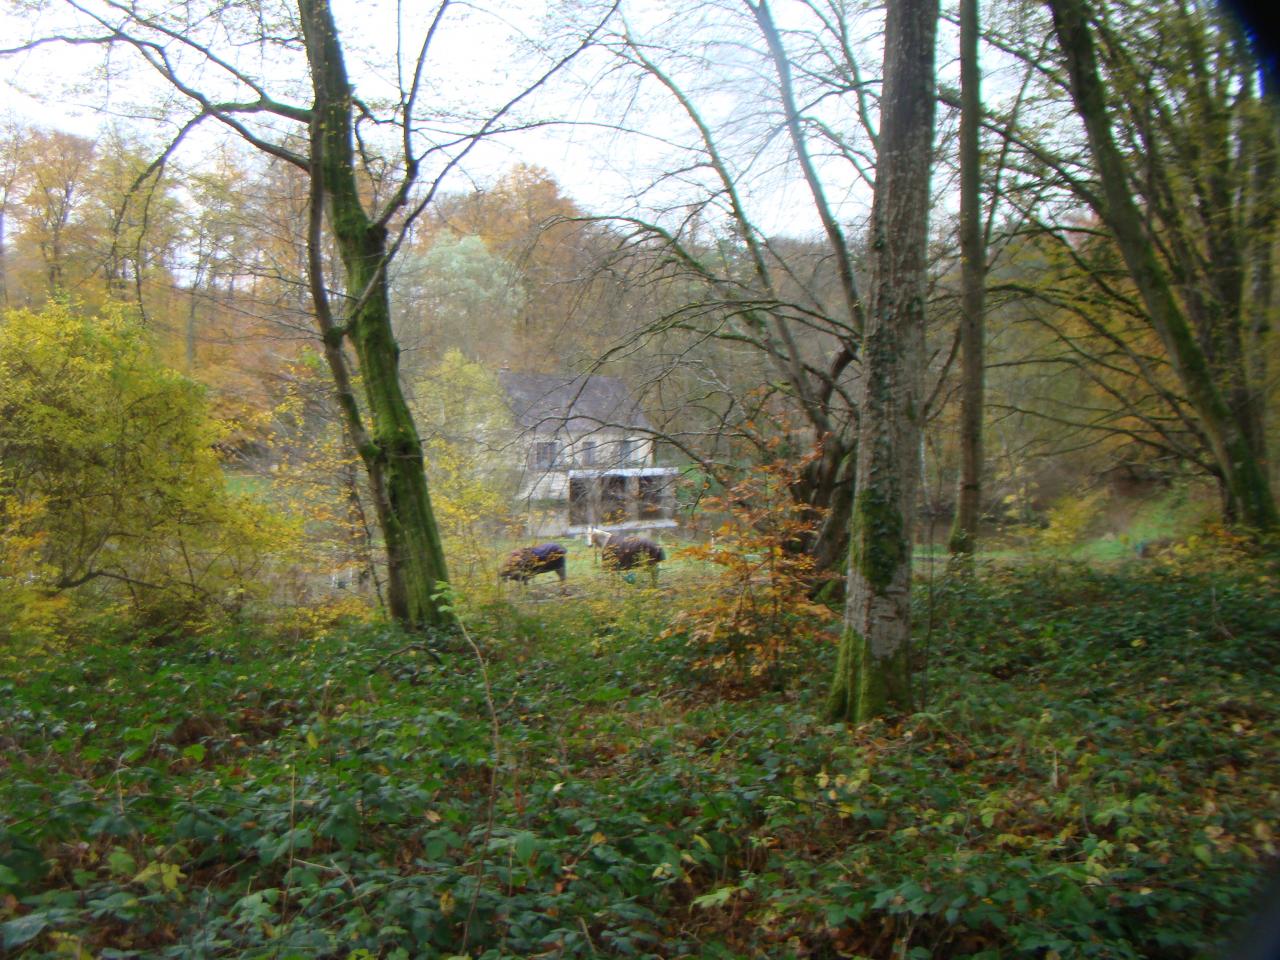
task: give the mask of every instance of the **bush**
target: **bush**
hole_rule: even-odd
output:
[[[153,624],[202,621],[240,605],[258,591],[263,565],[291,542],[291,529],[254,500],[229,494],[215,450],[223,429],[209,416],[203,388],[158,361],[143,327],[118,309],[93,317],[80,317],[67,304],[51,304],[41,311],[8,311],[0,319],[0,457],[6,468],[0,484],[0,530],[9,552],[27,550],[23,583],[45,595],[75,590],[107,602],[121,602]]]
[[[692,667],[710,682],[722,686],[740,686],[780,680],[786,664],[797,652],[797,647],[810,641],[820,624],[835,617],[830,609],[809,599],[817,586],[813,557],[798,548],[814,530],[821,517],[789,496],[789,488],[808,460],[793,464],[781,462],[759,466],[722,496],[709,498],[704,503],[705,514],[724,517],[707,542],[686,548],[683,555],[713,565],[719,572],[710,587],[676,616],[663,637],[684,638]]]

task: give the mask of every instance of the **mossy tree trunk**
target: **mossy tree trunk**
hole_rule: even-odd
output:
[[[873,272],[863,350],[863,378],[859,394],[860,425],[845,615],[839,658],[827,708],[831,719],[857,722],[911,708],[909,653],[912,540],[919,475],[918,451],[923,412],[924,319],[930,177],[935,106],[935,43],[939,5],[937,0],[899,0],[888,7],[885,41],[885,77],[871,229]]]
[[[1251,419],[1251,432],[1258,440],[1259,449],[1265,450],[1267,433],[1266,399],[1267,385],[1271,383],[1267,345],[1270,337],[1274,285],[1273,248],[1280,216],[1280,199],[1276,187],[1280,166],[1280,102],[1277,91],[1265,85],[1266,71],[1260,73],[1259,103],[1251,118],[1259,148],[1253,151],[1252,168],[1253,205],[1250,211],[1247,254],[1250,295],[1248,302],[1249,407]],[[1268,479],[1274,484],[1274,464],[1268,471]]]
[[[440,539],[430,501],[420,440],[400,384],[399,349],[392,332],[387,285],[389,250],[387,226],[367,213],[359,193],[352,131],[352,93],[328,0],[299,0],[299,6],[314,94],[310,136],[310,170],[312,185],[311,275],[313,296],[344,418],[367,471],[388,562],[387,603],[394,620],[411,628],[448,625],[453,618],[436,594],[448,578]],[[319,248],[321,211],[325,211],[345,270],[345,293],[338,321],[329,307]],[[357,358],[365,409],[357,401],[343,350],[343,340],[349,342]]]

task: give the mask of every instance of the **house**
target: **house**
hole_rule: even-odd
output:
[[[656,466],[651,426],[628,387],[618,378],[597,375],[566,377],[503,371],[498,376],[522,439],[517,446],[521,463],[520,499],[526,504],[530,536],[554,536],[582,533],[590,526],[635,530],[675,527],[675,485],[679,470]]]

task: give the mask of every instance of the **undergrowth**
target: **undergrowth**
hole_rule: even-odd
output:
[[[850,730],[817,720],[831,665],[830,643],[811,645],[802,681],[730,702],[692,680],[679,637],[660,638],[680,597],[619,586],[611,603],[523,594],[468,610],[468,633],[485,655],[484,671],[461,638],[414,639],[382,626],[355,626],[306,641],[247,632],[178,639],[98,634],[58,658],[28,661],[0,683],[0,950],[19,957],[817,957],[1210,957],[1252,906],[1256,888],[1275,856],[1280,596],[1263,570],[1203,577],[1159,569],[1103,574],[1062,566],[996,571],[919,590],[918,713]]]

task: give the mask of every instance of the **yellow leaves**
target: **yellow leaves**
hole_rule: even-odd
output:
[[[48,533],[40,528],[45,514],[44,501],[38,498],[23,502],[12,496],[0,495],[0,639],[8,640],[1,661],[11,658],[14,672],[19,661],[40,653],[57,637],[70,601],[66,594],[52,593],[43,586],[53,578],[54,571],[43,559],[42,552]],[[0,469],[0,487],[4,487],[4,473]]]
[[[1101,508],[1105,493],[1101,489],[1079,494],[1066,496],[1057,501],[1048,511],[1048,526],[1038,534],[1040,545],[1054,549],[1062,549],[1072,546],[1080,540]]]
[[[1260,852],[1270,857],[1275,857],[1277,853],[1277,846],[1271,826],[1267,822],[1259,820],[1253,823],[1250,831],[1255,840],[1260,841]]]
[[[22,471],[25,482],[17,487],[21,503],[0,504],[0,525],[15,514],[12,508],[48,505],[22,532],[42,539],[14,544],[23,549],[35,549],[50,563],[47,571],[34,571],[31,582],[77,577],[104,568],[133,582],[127,592],[118,580],[95,580],[95,588],[114,589],[144,615],[192,625],[207,623],[225,597],[230,608],[261,588],[261,566],[287,538],[287,530],[260,504],[231,492],[213,446],[228,431],[211,417],[203,389],[160,362],[148,332],[117,307],[95,316],[78,315],[65,304],[53,304],[39,312],[11,311],[0,316],[0,353],[12,367],[0,381],[0,403],[9,415],[0,425],[0,438],[13,469]]]
[[[48,934],[50,942],[53,946],[53,956],[58,957],[68,957],[74,960],[94,960],[93,954],[85,947],[79,937],[63,931],[55,931]]]
[[[1010,833],[1000,833],[996,838],[995,845],[1006,847],[1013,849],[1024,849],[1033,845],[1037,842],[1036,838]]]
[[[178,894],[180,899],[179,884],[184,875],[178,865],[154,861],[146,865],[134,878],[131,882],[145,886],[149,889],[161,891],[171,894]]]

